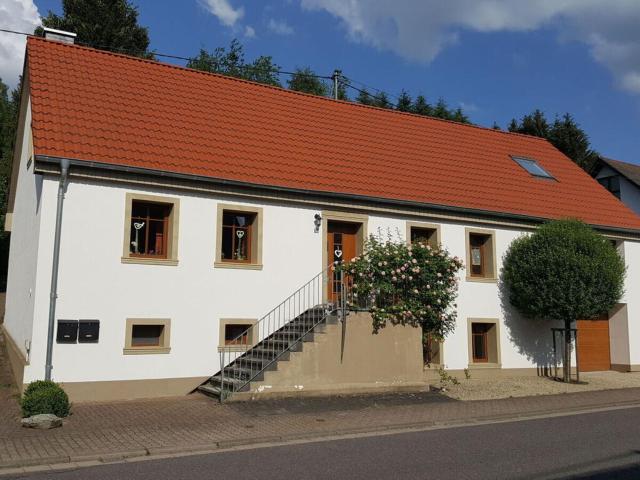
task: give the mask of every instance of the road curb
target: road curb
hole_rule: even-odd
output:
[[[64,470],[117,463],[180,457],[205,454],[250,447],[257,448],[297,442],[322,441],[361,436],[373,436],[381,434],[392,434],[435,429],[457,428],[469,426],[476,426],[493,423],[503,423],[548,418],[559,416],[574,415],[629,408],[640,407],[640,400],[628,401],[560,409],[531,411],[520,414],[502,414],[463,419],[378,425],[321,432],[309,432],[286,435],[274,435],[219,441],[203,444],[161,447],[142,447],[126,451],[65,456],[56,456],[33,458],[8,462],[0,462],[0,476]]]

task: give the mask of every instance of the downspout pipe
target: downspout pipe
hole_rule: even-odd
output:
[[[51,380],[51,374],[53,367],[52,363],[55,322],[56,307],[58,292],[58,278],[62,222],[62,218],[65,195],[67,187],[70,162],[68,159],[61,159],[60,164],[60,175],[58,188],[56,218],[54,238],[53,257],[48,324],[45,372],[45,380]]]

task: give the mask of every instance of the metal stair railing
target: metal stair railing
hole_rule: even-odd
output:
[[[242,389],[286,353],[303,341],[304,337],[309,334],[330,315],[336,314],[343,319],[347,315],[349,291],[347,278],[342,271],[335,271],[335,265],[331,265],[297,290],[255,323],[233,339],[225,340],[225,345],[219,348],[220,358],[220,401]],[[334,297],[331,301],[325,301],[325,288],[329,283],[330,276],[332,277]]]

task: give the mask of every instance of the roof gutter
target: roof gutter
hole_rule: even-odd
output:
[[[412,208],[441,213],[451,213],[474,217],[479,217],[536,224],[541,224],[550,220],[549,218],[471,208],[375,197],[363,195],[275,186],[271,185],[264,185],[247,182],[223,179],[191,174],[185,174],[98,162],[41,155],[35,155],[36,162],[52,164],[59,164],[65,160],[71,164],[80,167],[139,175],[144,175],[201,182],[206,184],[229,187],[248,188],[277,193],[288,193],[308,196],[312,195],[320,198],[381,205]],[[602,225],[592,225],[593,227],[609,232],[629,235],[640,237],[640,230],[629,229]]]
[[[53,341],[54,333],[56,308],[58,292],[57,293],[58,281],[60,247],[62,223],[62,216],[70,166],[71,162],[67,159],[60,159],[60,167],[61,171],[58,188],[56,217],[55,226],[52,270],[48,324],[45,371],[45,380],[51,381],[51,374],[53,367],[52,361],[53,351]]]

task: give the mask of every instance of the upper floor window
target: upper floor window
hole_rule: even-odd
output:
[[[411,243],[422,243],[427,244],[434,248],[438,247],[439,243],[439,227],[436,225],[408,222],[407,227],[407,237]]]
[[[215,266],[219,267],[242,268],[258,269],[262,268],[262,208],[218,204],[217,234]]]
[[[251,263],[252,259],[252,251],[251,247],[253,238],[254,224],[256,217],[255,213],[224,211],[223,215],[221,260],[224,262],[242,262]]]
[[[610,176],[608,177],[598,178],[597,181],[610,192],[614,195],[619,199],[621,198],[620,176]]]
[[[512,156],[513,160],[517,163],[529,173],[534,176],[543,178],[554,179],[554,177],[549,173],[535,160],[527,158],[515,156]]]
[[[125,236],[122,260],[125,263],[148,263],[168,265],[177,265],[177,246],[179,203],[178,199],[130,193],[126,195],[125,222]]]
[[[169,226],[169,221],[172,205],[168,204],[156,203],[134,200],[132,204],[130,239],[130,252],[131,256],[167,258],[167,250]]]
[[[496,275],[494,236],[494,232],[482,230],[473,230],[467,229],[467,274],[469,279],[484,279],[495,280]]]

